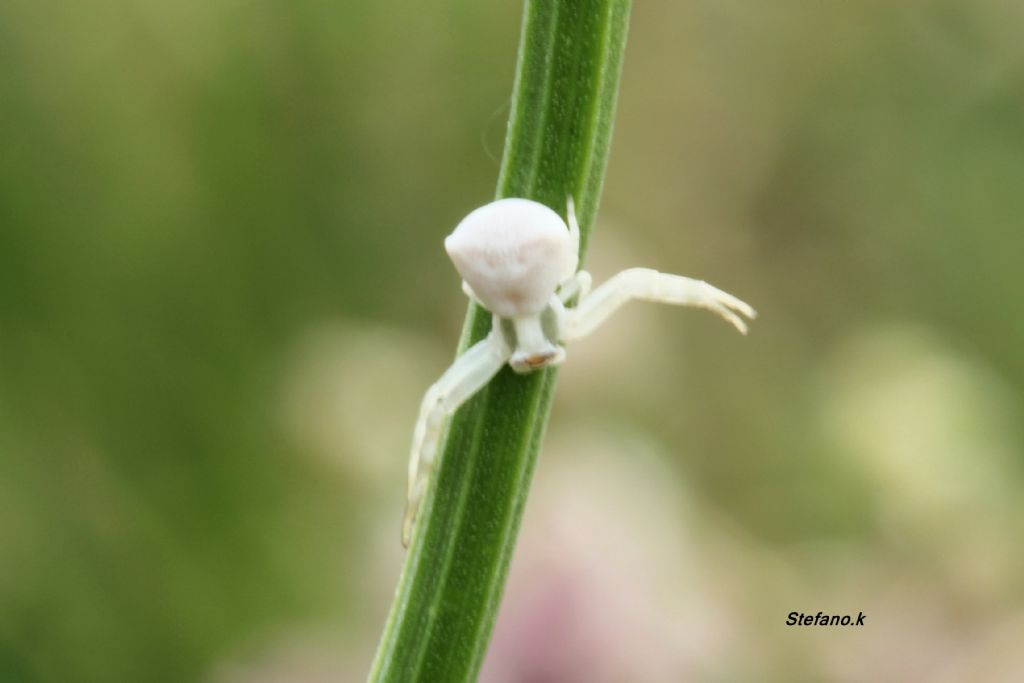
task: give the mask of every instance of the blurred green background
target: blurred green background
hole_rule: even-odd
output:
[[[761,315],[745,339],[708,314],[637,305],[570,350],[484,679],[492,683],[712,681],[1024,681],[1024,268],[1024,4],[997,0],[636,2],[606,190],[587,263],[599,282],[623,267],[644,265],[707,279],[755,304]],[[520,3],[451,2],[8,0],[0,4],[0,682],[358,682],[365,676],[399,570],[406,450],[419,397],[451,359],[466,304],[440,242],[461,217],[493,196],[522,12]],[[868,614],[863,629],[786,627],[790,611]]]

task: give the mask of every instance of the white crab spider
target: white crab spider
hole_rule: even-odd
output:
[[[461,355],[426,392],[415,427],[409,465],[408,499],[402,534],[403,545],[408,545],[421,499],[425,493],[446,418],[480,389],[507,363],[519,374],[561,363],[565,357],[564,343],[588,335],[622,305],[633,299],[704,308],[717,313],[746,335],[747,327],[736,311],[752,319],[757,314],[747,303],[702,281],[643,268],[625,269],[590,293],[591,276],[585,271],[577,271],[580,233],[571,196],[567,200],[568,226],[556,212],[539,202],[518,198],[499,199],[469,213],[445,240],[445,247],[463,281],[464,292],[494,315],[490,334]],[[565,305],[577,295],[580,302],[572,309]]]

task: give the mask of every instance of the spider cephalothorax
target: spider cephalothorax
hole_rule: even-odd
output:
[[[482,387],[507,363],[518,373],[527,373],[565,360],[565,342],[588,335],[622,305],[632,299],[706,308],[718,314],[745,334],[748,328],[737,312],[753,319],[755,311],[741,300],[702,281],[643,268],[625,269],[590,293],[591,275],[577,270],[580,235],[571,196],[567,203],[567,223],[551,208],[529,199],[511,198],[498,200],[472,211],[445,240],[446,249],[462,279],[464,292],[494,315],[490,335],[464,352],[426,393],[415,428],[409,466],[408,506],[403,527],[403,543],[408,545],[419,504],[425,492],[446,418]],[[565,304],[578,296],[578,304],[570,309]]]

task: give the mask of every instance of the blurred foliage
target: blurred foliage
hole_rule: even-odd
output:
[[[362,680],[397,576],[405,446],[419,395],[450,357],[465,304],[439,241],[463,215],[492,195],[510,90],[520,9],[516,3],[160,2],[8,0],[0,5],[0,676],[6,682]],[[1021,654],[1024,552],[1018,539],[1024,469],[1024,231],[1024,47],[1018,37],[1024,6],[1003,1],[771,2],[637,3],[625,68],[616,136],[590,262],[598,278],[638,264],[702,277],[754,303],[762,314],[749,339],[739,339],[708,316],[639,307],[570,352],[552,421],[550,462],[589,473],[588,441],[568,434],[640,433],[688,495],[685,555],[724,585],[687,632],[696,638],[720,620],[739,625],[689,671],[695,680],[1020,680]],[[803,634],[782,626],[786,612],[818,609],[871,614],[864,631]],[[663,630],[669,613],[646,616]]]

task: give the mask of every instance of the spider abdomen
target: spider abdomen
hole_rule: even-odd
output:
[[[574,269],[576,255],[573,250],[567,225],[557,213],[540,203],[524,199],[510,198],[492,202],[470,213],[445,240],[446,249],[460,275],[487,309],[505,319],[538,314],[543,311],[560,282]]]

